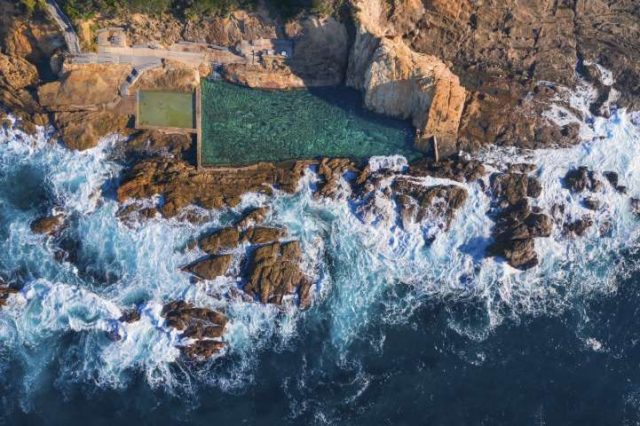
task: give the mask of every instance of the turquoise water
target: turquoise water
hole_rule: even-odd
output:
[[[321,157],[345,157],[360,159],[376,156],[400,154],[410,159],[418,157],[419,153],[412,148],[413,130],[407,122],[386,118],[363,109],[359,93],[344,87],[286,91],[255,90],[219,81],[204,81],[202,85],[202,164],[207,165],[242,165],[265,161],[273,162]]]

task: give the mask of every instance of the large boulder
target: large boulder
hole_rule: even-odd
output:
[[[281,304],[285,296],[294,294],[298,291],[300,298],[300,306],[304,308],[310,303],[310,295],[311,281],[300,268],[302,254],[299,242],[293,241],[284,243],[277,242],[259,247],[254,251],[248,282],[244,288],[245,292],[251,296],[258,297],[261,303],[268,303]]]
[[[233,255],[219,255],[215,256],[211,256],[197,261],[183,268],[183,271],[190,273],[201,279],[208,280],[212,280],[220,276],[224,276],[226,274],[233,259]]]

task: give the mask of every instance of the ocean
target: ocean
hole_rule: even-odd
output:
[[[429,222],[407,229],[397,226],[395,207],[382,205],[378,217],[365,216],[344,196],[331,200],[313,196],[316,176],[309,170],[296,194],[246,195],[237,209],[207,212],[207,222],[197,225],[159,217],[127,225],[118,219],[115,192],[123,170],[114,148],[123,141],[117,136],[108,137],[97,147],[80,153],[67,150],[44,128],[34,137],[8,127],[0,132],[0,278],[21,290],[0,311],[0,424],[100,425],[105,424],[384,424],[493,425],[640,424],[640,287],[640,219],[630,210],[629,198],[640,196],[640,115],[616,110],[610,119],[597,118],[584,128],[585,143],[570,148],[530,151],[496,147],[477,154],[491,172],[506,161],[534,163],[544,191],[535,204],[548,212],[555,203],[565,204],[567,216],[585,214],[581,198],[563,187],[561,178],[573,167],[584,165],[597,171],[616,171],[628,194],[606,187],[599,196],[606,206],[593,214],[594,226],[581,238],[569,236],[556,227],[551,237],[535,240],[541,264],[523,273],[483,254],[491,239],[490,198],[486,185],[424,178],[424,185],[445,183],[464,186],[470,196],[447,231]],[[301,312],[292,304],[268,307],[237,296],[239,265],[233,265],[230,276],[195,285],[179,269],[202,254],[187,248],[189,239],[209,229],[231,223],[247,208],[261,205],[272,207],[266,223],[285,227],[302,245],[307,273],[317,282],[312,308]],[[159,312],[164,302],[179,299],[225,311],[230,319],[226,335],[228,349],[221,356],[203,363],[188,362],[179,354],[180,335],[165,326]],[[66,212],[69,222],[58,238],[48,238],[31,232],[31,221],[53,210]],[[127,325],[118,321],[123,310],[139,305],[141,320]],[[372,168],[404,164],[401,158],[373,158]],[[72,252],[72,261],[59,259],[60,247]]]

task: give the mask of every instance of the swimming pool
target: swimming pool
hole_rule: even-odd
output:
[[[195,129],[195,102],[194,93],[188,92],[145,90],[138,92],[138,113],[136,127],[141,128],[166,128]]]
[[[202,81],[202,117],[201,164],[205,166],[246,165],[259,162],[274,162],[322,157],[343,157],[362,159],[373,156],[401,154],[411,160],[422,155],[413,148],[414,131],[408,122],[388,118],[369,112],[363,108],[361,95],[357,91],[344,87],[283,91],[259,90],[246,88],[221,81]]]

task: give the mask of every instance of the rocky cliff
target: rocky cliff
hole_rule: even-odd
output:
[[[599,90],[591,109],[596,112],[603,112],[600,107],[619,92],[616,102],[621,106],[637,108],[640,85],[640,5],[632,0],[607,1],[595,0],[535,0],[524,2],[513,0],[434,0],[430,1],[396,0],[385,2],[374,0],[358,0],[353,2],[357,32],[349,61],[348,84],[365,90],[368,106],[384,110],[388,102],[399,115],[411,116],[417,125],[423,120],[434,122],[434,129],[425,129],[427,133],[452,130],[458,121],[457,149],[471,150],[486,144],[516,145],[530,148],[567,145],[578,141],[575,125],[559,125],[549,120],[543,113],[561,95],[560,86],[574,88],[581,79],[593,84]],[[415,66],[415,57],[438,65],[440,79],[427,72],[421,80],[422,69]],[[437,88],[437,80],[449,81],[449,91]],[[404,108],[395,109],[395,98],[406,98]],[[461,98],[464,103],[462,115],[457,114]],[[458,80],[466,93],[465,99],[456,84]],[[602,72],[602,67],[612,70],[611,77]],[[413,69],[413,74],[397,71],[404,68]],[[427,81],[426,85],[418,86],[415,81]],[[421,111],[416,121],[415,111]],[[410,91],[415,95],[405,96]]]

